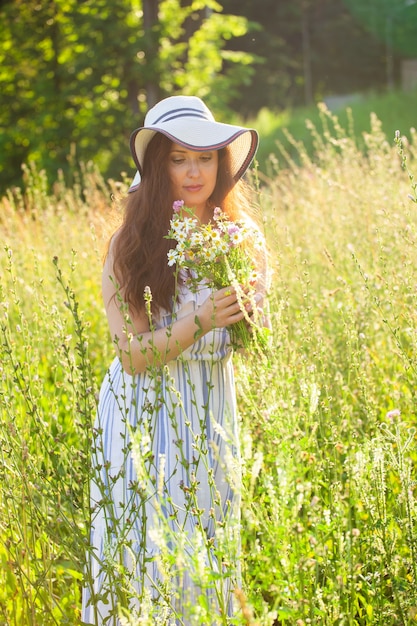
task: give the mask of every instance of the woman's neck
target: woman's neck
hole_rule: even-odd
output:
[[[210,222],[212,220],[213,216],[213,208],[206,204],[204,207],[196,208],[194,212],[195,217],[198,219],[201,224],[206,224]]]

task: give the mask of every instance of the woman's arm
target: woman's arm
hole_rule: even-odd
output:
[[[148,318],[146,312],[136,313],[129,311],[124,312],[120,297],[117,293],[111,256],[109,253],[104,266],[102,280],[102,291],[111,335],[124,369],[130,374],[142,372],[150,365],[159,366],[177,357],[200,337],[215,328],[225,327],[242,319],[244,315],[240,309],[234,288],[224,288],[215,292],[200,306],[196,310],[176,321],[169,327],[151,331]]]

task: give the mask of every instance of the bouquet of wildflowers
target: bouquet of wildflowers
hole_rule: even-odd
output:
[[[173,213],[167,238],[175,240],[178,244],[168,252],[168,265],[188,270],[191,287],[197,289],[203,281],[215,290],[232,285],[236,291],[238,301],[245,316],[243,320],[234,324],[229,328],[232,345],[239,348],[247,348],[255,343],[262,347],[266,346],[268,331],[262,324],[255,300],[255,286],[257,279],[257,274],[253,259],[249,255],[248,250],[260,250],[263,246],[263,238],[259,231],[242,223],[229,220],[228,216],[219,209],[215,207],[213,221],[207,224],[200,224],[191,211],[185,207],[182,199],[173,203]],[[247,313],[247,303],[252,314]]]

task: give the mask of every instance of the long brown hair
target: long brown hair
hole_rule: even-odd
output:
[[[168,267],[167,252],[176,245],[174,241],[165,238],[169,228],[173,210],[173,201],[181,198],[173,198],[171,184],[168,172],[168,161],[172,143],[163,133],[156,133],[147,147],[141,182],[137,190],[127,195],[125,203],[124,220],[114,239],[113,255],[115,277],[125,300],[137,312],[143,311],[145,306],[144,297],[145,287],[149,287],[152,294],[152,312],[157,315],[160,309],[171,310],[176,288],[175,267]],[[228,147],[219,150],[218,168],[216,186],[209,201],[212,208],[219,206],[233,220],[247,218],[249,204],[243,181],[235,182],[230,172],[230,157]]]

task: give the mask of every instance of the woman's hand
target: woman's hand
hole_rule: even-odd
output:
[[[239,321],[244,318],[244,313],[241,309],[235,289],[230,286],[221,289],[212,293],[197,310],[196,312],[200,322],[203,333],[209,332],[214,328],[221,328],[226,327]]]

